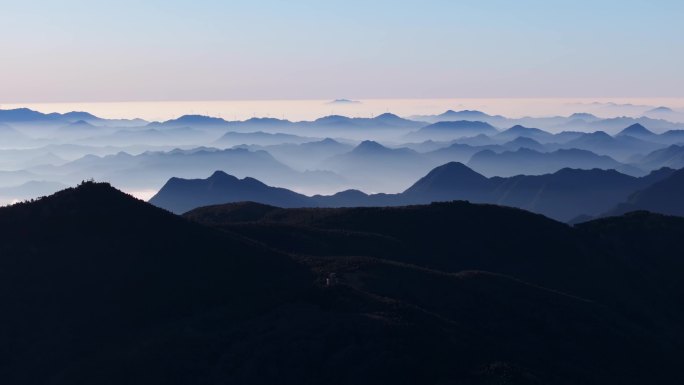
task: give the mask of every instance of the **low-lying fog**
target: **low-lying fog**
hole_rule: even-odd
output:
[[[404,190],[437,166],[450,162],[460,162],[488,177],[551,173],[567,167],[613,169],[628,175],[641,176],[661,167],[681,168],[683,164],[684,122],[684,99],[581,100],[577,99],[468,99],[380,100],[358,101],[342,99],[334,101],[261,101],[61,104],[12,106],[4,105],[0,113],[0,205],[49,194],[87,179],[110,182],[116,187],[147,200],[171,178],[207,178],[217,169],[240,178],[251,177],[270,185],[287,188],[306,195],[329,194],[349,189],[357,189],[369,193],[396,193]]]

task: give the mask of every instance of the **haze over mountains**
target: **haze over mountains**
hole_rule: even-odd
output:
[[[149,202],[178,214],[203,206],[250,201],[286,208],[299,207],[348,207],[397,206],[445,201],[462,200],[516,207],[542,214],[560,221],[570,221],[580,217],[597,217],[626,202],[629,197],[639,191],[657,186],[659,182],[677,184],[680,172],[665,167],[642,177],[634,177],[611,170],[592,169],[586,170],[565,168],[554,173],[535,176],[494,177],[488,178],[460,163],[452,162],[436,168],[401,193],[368,195],[358,190],[349,190],[332,195],[322,195],[308,196],[281,188],[271,187],[252,178],[239,179],[218,170],[207,179],[186,179],[172,178]],[[664,208],[672,206],[673,210],[662,209],[655,212],[678,215],[680,205],[672,198],[663,203]],[[672,189],[673,197],[682,189]]]
[[[0,112],[0,199],[11,206],[0,208],[0,305],[4,311],[0,324],[0,375],[7,383],[24,384],[312,383],[355,384],[397,383],[457,384],[604,384],[682,383],[677,360],[684,354],[682,261],[684,138],[679,124],[651,117],[606,119],[582,112],[565,117],[511,119],[475,111],[449,111],[437,116],[404,118],[390,113],[365,118],[331,115],[307,122],[259,117],[241,121],[192,114],[163,122],[101,119],[88,113],[43,114],[23,109]],[[150,202],[135,199],[116,188],[146,196]]]
[[[447,112],[439,115],[404,118],[387,112],[372,118],[356,118],[332,115],[309,121],[291,121],[273,118],[253,118],[242,121],[229,121],[221,118],[199,115],[188,115],[162,122],[148,122],[141,120],[102,119],[86,112],[44,114],[27,109],[0,110],[0,160],[5,178],[0,178],[0,188],[13,188],[29,182],[46,182],[70,185],[89,178],[110,182],[129,192],[156,191],[171,177],[204,178],[217,169],[239,177],[251,177],[309,195],[333,193],[349,189],[357,189],[369,193],[400,193],[435,167],[451,162],[461,162],[485,176],[541,175],[567,168],[616,170],[632,176],[643,176],[662,167],[680,168],[684,135],[681,124],[652,118],[600,118],[592,114],[578,113],[567,116],[513,119],[471,110]],[[19,194],[10,200],[34,198],[35,194]]]
[[[0,372],[0,385],[684,385],[684,330],[684,54],[684,1],[316,1],[8,1],[0,7]]]

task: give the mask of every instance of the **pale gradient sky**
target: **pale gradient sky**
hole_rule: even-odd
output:
[[[266,0],[238,1],[120,0],[116,1],[80,0],[0,0],[0,103],[75,102],[167,100],[385,98],[518,97],[684,97],[684,48],[684,0],[505,1],[501,0],[344,1]]]

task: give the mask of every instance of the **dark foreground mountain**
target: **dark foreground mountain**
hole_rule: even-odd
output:
[[[179,214],[197,207],[217,204],[250,201],[282,207],[343,207],[366,206],[397,206],[409,204],[422,204],[441,201],[460,200],[482,203],[490,203],[521,208],[543,214],[557,220],[570,221],[582,215],[593,217],[598,216],[624,201],[632,194],[670,176],[675,170],[665,168],[640,178],[625,175],[613,170],[589,170],[563,169],[552,174],[533,176],[517,176],[506,178],[488,178],[460,163],[452,162],[434,169],[401,194],[366,194],[360,191],[350,190],[327,196],[318,195],[310,197],[280,188],[268,186],[252,178],[239,179],[218,171],[211,178],[188,180],[173,177],[149,202]]]
[[[143,379],[135,374],[160,372],[159,363],[171,370],[168,359],[179,365],[185,358],[198,359],[191,351],[172,353],[163,358],[161,345],[153,352],[148,351],[148,344],[164,341],[168,349],[184,343],[183,329],[199,322],[209,327],[211,317],[240,317],[274,304],[306,287],[309,274],[287,257],[226,233],[220,233],[189,222],[118,191],[106,184],[85,183],[77,188],[65,190],[42,200],[0,208],[0,301],[3,315],[0,321],[0,375],[5,383],[19,384],[74,383],[143,383]],[[140,369],[125,366],[129,360],[145,367]]]
[[[671,359],[666,356],[681,350],[682,336],[678,323],[683,314],[677,305],[684,293],[679,275],[684,265],[679,257],[684,247],[676,239],[684,234],[684,219],[645,214],[614,218],[573,228],[519,210],[454,202],[398,208],[284,209],[248,203],[201,208],[186,214],[187,218],[255,239],[273,247],[301,255],[321,256],[316,267],[327,278],[331,272],[341,288],[354,288],[394,302],[398,308],[407,303],[445,323],[430,330],[429,334],[443,332],[444,353],[450,358],[440,360],[457,371],[482,357],[499,357],[496,361],[480,366],[482,376],[468,380],[453,374],[445,383],[621,383],[639,383],[657,372],[641,372],[645,366],[658,367]],[[661,381],[672,383],[679,374],[658,372]],[[431,355],[422,365],[435,364]],[[549,355],[543,358],[535,355],[541,350]],[[503,371],[511,376],[507,382],[502,379]],[[474,355],[466,358],[462,354],[466,349]],[[422,352],[430,356],[434,351],[433,347]],[[637,339],[647,343],[643,350]],[[482,380],[490,373],[494,379]],[[459,346],[452,351],[451,342]]]
[[[316,209],[283,209],[250,203],[197,209],[182,219],[127,196],[106,185],[89,183],[35,202],[0,209],[0,303],[2,307],[0,365],[3,382],[14,384],[441,384],[605,384],[681,383],[684,378],[677,364],[684,351],[681,304],[684,285],[681,280],[684,226],[682,219],[640,214],[588,223],[575,228],[520,210],[458,202],[396,208]]]

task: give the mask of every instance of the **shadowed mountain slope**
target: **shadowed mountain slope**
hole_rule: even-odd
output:
[[[500,176],[504,177],[520,175],[522,169],[526,175],[537,175],[555,172],[564,168],[591,169],[595,168],[606,169],[615,169],[636,174],[642,172],[634,167],[627,166],[608,156],[596,154],[590,151],[577,149],[563,149],[550,152],[541,152],[525,148],[521,148],[516,151],[507,151],[499,153],[489,150],[482,151],[473,155],[467,165],[477,171],[488,176]]]
[[[642,210],[670,215],[684,216],[684,168],[673,173],[668,177],[633,193],[627,200],[606,213],[605,215],[620,215],[629,212]]]
[[[600,364],[574,380],[566,379],[563,383],[598,383],[596,373],[621,381],[635,382],[640,375],[633,365],[642,366],[654,358],[641,355],[647,351],[658,356],[653,363],[658,366],[668,360],[665,356],[682,348],[682,336],[678,324],[684,315],[675,304],[684,296],[684,289],[678,277],[684,265],[675,251],[681,249],[676,240],[684,234],[684,220],[645,214],[640,220],[629,216],[598,224],[584,224],[576,229],[518,210],[454,202],[419,206],[393,208],[283,209],[253,204],[239,204],[201,208],[188,213],[185,217],[228,231],[234,231],[272,246],[300,254],[322,256],[326,260],[318,267],[325,272],[335,272],[341,285],[361,288],[393,298],[409,298],[422,309],[458,322],[468,330],[480,330],[462,318],[463,313],[482,320],[480,311],[490,307],[488,303],[470,308],[436,275],[429,278],[429,272],[455,273],[464,279],[462,289],[471,294],[474,282],[466,278],[482,277],[483,281],[476,286],[498,297],[505,286],[520,294],[519,288],[488,280],[494,276],[465,273],[464,270],[483,270],[517,279],[578,301],[578,307],[565,314],[569,320],[558,320],[546,312],[547,306],[530,305],[533,319],[543,313],[554,319],[551,324],[532,322],[545,331],[555,330],[564,335],[583,334],[587,329],[565,329],[562,325],[581,321],[587,314],[579,308],[597,306],[606,312],[598,317],[621,326],[611,332],[600,332],[591,339],[564,346],[581,354],[573,356],[568,368],[576,368],[577,363],[591,356],[590,361]],[[539,362],[518,351],[521,356],[511,361],[507,354],[503,361],[543,383],[560,382],[561,374],[553,380],[544,377],[550,372],[556,375],[565,371],[556,366],[561,353],[555,350],[554,359],[545,361],[546,369],[538,369]],[[628,340],[640,336],[648,340],[673,337],[660,347],[640,349],[637,345],[625,346]],[[507,319],[508,326],[503,328],[518,336],[529,336],[539,333],[521,330],[506,311],[499,317],[492,313],[484,319]],[[618,344],[627,351],[606,350],[604,343],[618,343],[609,336],[616,330],[626,333]],[[641,246],[627,251],[619,246],[623,232]],[[399,273],[410,266],[420,266],[428,275],[421,277]],[[641,238],[629,228],[641,225],[650,230]],[[526,308],[509,294],[510,309]],[[679,375],[661,373],[661,380],[669,383]],[[507,339],[494,332],[499,347],[507,346]],[[447,303],[459,303],[449,313]],[[538,345],[531,341],[530,351],[537,351]],[[374,262],[364,262],[364,257],[380,259]],[[491,332],[489,321],[484,321],[483,327]],[[343,255],[361,256],[347,260]],[[555,309],[564,313],[565,304]],[[621,378],[630,372],[635,378]],[[656,244],[653,252],[649,249],[652,242]],[[635,360],[633,354],[640,356],[643,361]],[[530,383],[529,378],[515,383]],[[669,229],[659,236],[660,228]],[[598,350],[587,351],[588,345]]]
[[[593,222],[574,228],[522,210],[457,202],[395,208],[283,209],[251,203],[200,208],[181,218],[134,199],[104,184],[87,183],[40,200],[0,209],[0,305],[4,311],[0,323],[0,375],[11,384],[295,384],[493,384],[601,384],[609,381],[623,384],[678,383],[683,379],[676,362],[683,352],[681,260],[684,220],[643,214]],[[623,250],[617,247],[625,236],[640,246]]]
[[[0,208],[0,301],[3,311],[0,373],[9,384],[71,383],[70,377],[79,378],[87,372],[89,365],[120,361],[119,354],[136,354],[143,341],[174,325],[209,316],[219,309],[225,313],[247,314],[306,287],[307,273],[288,258],[226,233],[220,233],[189,222],[118,191],[106,184],[86,183],[33,202]],[[106,383],[102,378],[90,383]]]

